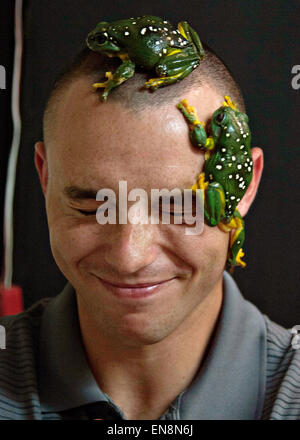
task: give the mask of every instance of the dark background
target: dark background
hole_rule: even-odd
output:
[[[244,296],[275,321],[287,327],[300,324],[299,295],[299,186],[300,90],[294,90],[291,85],[291,70],[293,65],[300,64],[300,1],[222,0],[153,1],[138,0],[134,1],[66,0],[36,1],[24,1],[24,50],[21,94],[22,138],[18,165],[14,223],[15,233],[14,258],[14,282],[23,287],[26,307],[42,297],[56,295],[66,283],[51,256],[43,198],[33,161],[34,142],[41,139],[41,125],[43,108],[52,82],[66,62],[74,56],[83,43],[88,32],[101,20],[109,21],[147,14],[161,16],[175,23],[186,19],[198,32],[202,41],[206,42],[227,64],[239,83],[244,94],[253,137],[253,146],[263,147],[265,157],[265,170],[258,195],[246,219],[246,241],[245,246],[247,265],[245,269],[237,268],[234,275]],[[1,0],[0,63],[7,69],[7,91],[0,91],[0,146],[0,197],[3,196],[7,159],[11,138],[10,103],[10,85],[13,50],[13,0]],[[0,217],[2,222],[3,206],[2,202]]]

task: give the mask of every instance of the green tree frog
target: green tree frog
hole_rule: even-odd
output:
[[[106,72],[107,81],[93,84],[94,89],[104,88],[101,100],[105,101],[111,90],[130,78],[134,75],[136,65],[148,70],[155,70],[157,77],[150,79],[145,83],[145,87],[154,90],[160,87],[168,85],[183,79],[193,71],[204,57],[204,51],[198,35],[187,22],[183,21],[178,24],[178,29],[174,29],[170,22],[154,16],[143,16],[135,18],[124,19],[109,23],[103,21],[98,23],[94,30],[88,34],[86,41],[87,45],[91,50],[100,52],[110,57],[119,57],[123,63],[113,72]]]
[[[210,128],[211,133],[209,137],[205,130],[205,124],[199,121],[194,107],[188,105],[187,100],[182,100],[177,106],[186,118],[190,129],[189,133],[191,144],[205,151],[205,160],[204,171],[198,175],[197,182],[190,188],[195,189],[199,188],[204,190],[204,213],[206,223],[210,226],[217,226],[225,232],[234,231],[231,237],[228,261],[232,271],[235,264],[243,267],[247,264],[241,259],[244,255],[242,248],[245,237],[244,222],[236,207],[244,195],[252,179],[253,163],[251,153],[251,134],[248,124],[248,117],[245,113],[239,112],[237,105],[226,95],[222,106],[213,113]]]

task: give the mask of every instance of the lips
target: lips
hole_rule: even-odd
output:
[[[110,291],[116,296],[122,298],[127,298],[131,299],[144,298],[157,293],[173,280],[173,278],[167,280],[159,281],[155,281],[148,283],[129,284],[113,282],[105,280],[101,278],[98,278],[101,283],[106,289]]]

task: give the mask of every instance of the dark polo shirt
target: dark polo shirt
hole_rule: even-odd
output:
[[[271,321],[252,304],[244,299],[231,276],[224,271],[223,285],[224,291],[221,312],[204,359],[191,384],[177,396],[160,420],[233,419],[300,419],[300,352],[291,348],[291,335],[289,331]],[[82,342],[78,318],[76,296],[73,287],[69,283],[56,298],[42,300],[20,315],[0,319],[0,323],[7,328],[7,342],[5,350],[0,350],[0,419],[86,419],[101,418],[110,420],[125,419],[124,414],[99,387],[89,367]]]

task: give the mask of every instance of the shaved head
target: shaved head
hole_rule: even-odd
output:
[[[181,81],[170,86],[160,88],[154,92],[150,92],[148,89],[144,88],[145,81],[151,77],[157,76],[152,72],[146,72],[142,71],[137,68],[133,77],[113,90],[108,97],[108,101],[120,103],[123,106],[134,111],[140,111],[148,107],[158,107],[174,103],[175,106],[178,102],[178,98],[182,93],[187,92],[194,88],[208,86],[214,90],[220,97],[220,106],[224,95],[229,95],[236,103],[240,111],[245,112],[245,106],[242,94],[239,87],[227,67],[216,55],[211,49],[204,45],[206,57],[200,64],[190,75]],[[46,106],[43,119],[43,134],[46,147],[49,142],[55,124],[57,112],[57,106],[65,92],[72,82],[84,77],[90,82],[92,91],[92,84],[105,78],[105,72],[110,71],[114,72],[121,62],[118,58],[109,58],[99,53],[94,52],[85,47],[77,56],[70,65],[66,67],[56,80],[49,96]]]
[[[112,206],[120,210],[120,182],[126,182],[126,194],[140,188],[151,198],[152,189],[185,189],[191,187],[205,167],[205,155],[201,149],[194,148],[188,135],[189,127],[176,104],[185,98],[196,109],[199,120],[209,125],[213,113],[222,103],[227,93],[243,109],[239,90],[221,63],[206,50],[206,59],[187,77],[178,83],[150,92],[142,86],[151,73],[147,74],[138,71],[132,78],[113,90],[106,103],[100,102],[97,92],[93,93],[92,84],[100,79],[106,71],[113,71],[119,62],[85,49],[71,68],[61,76],[51,94],[44,118],[45,142],[37,142],[35,146],[35,162],[45,198],[51,250],[58,267],[76,291],[79,319],[85,343],[91,341],[99,347],[107,347],[106,354],[112,346],[123,353],[133,350],[136,355],[156,347],[163,353],[172,346],[178,347],[178,341],[194,341],[212,330],[222,302],[222,279],[231,235],[217,227],[204,226],[202,234],[192,236],[185,234],[183,224],[145,223],[117,222],[98,224],[96,215],[100,203],[95,196],[100,189],[108,189],[116,195]],[[258,148],[252,150],[254,177],[238,207],[241,217],[246,214],[254,198],[262,168],[261,153]],[[107,283],[114,285],[158,285],[159,291],[142,300],[122,297],[112,293]],[[134,205],[133,200],[127,200],[130,208]]]

